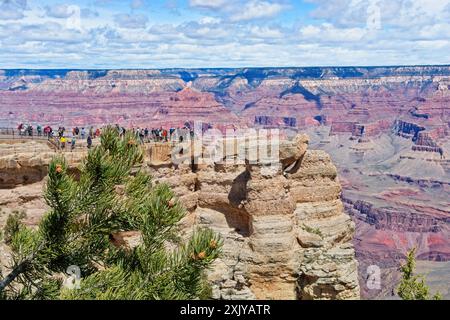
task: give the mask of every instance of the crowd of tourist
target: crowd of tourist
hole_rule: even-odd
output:
[[[92,148],[93,140],[101,136],[102,128],[87,127],[73,127],[69,135],[65,127],[61,126],[55,129],[48,125],[44,127],[39,124],[35,126],[21,123],[17,128],[20,136],[32,136],[46,137],[55,141],[59,149],[64,151],[70,143],[70,150],[74,150],[78,140],[85,140],[87,148]],[[176,136],[177,141],[181,142],[189,136],[193,137],[194,133],[189,124],[184,125],[186,126],[176,128],[172,127],[168,129],[162,127],[156,128],[126,128],[117,124],[115,126],[120,136],[123,137],[128,130],[134,133],[138,141],[142,144],[152,142],[166,142],[173,141]]]

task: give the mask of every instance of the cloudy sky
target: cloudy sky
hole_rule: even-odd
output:
[[[403,65],[410,64],[450,64],[450,0],[204,0],[0,0],[0,68],[136,68],[282,66]]]

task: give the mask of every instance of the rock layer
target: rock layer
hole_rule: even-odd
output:
[[[294,165],[284,170],[280,164],[275,170],[266,163],[248,164],[229,164],[212,163],[198,166],[194,171],[189,163],[175,167],[169,161],[164,165],[154,159],[149,163],[148,169],[157,181],[170,184],[190,212],[185,222],[185,228],[196,225],[209,227],[220,233],[225,241],[223,256],[217,261],[209,277],[213,285],[215,297],[225,299],[355,299],[359,298],[359,287],[357,277],[357,264],[351,240],[354,230],[354,223],[343,211],[343,206],[339,198],[341,190],[335,167],[325,152],[306,149],[304,142],[308,137],[299,136],[290,144],[282,144],[280,148],[281,161],[294,161]],[[163,159],[170,150],[165,150],[161,155]],[[154,166],[155,160],[160,166]]]

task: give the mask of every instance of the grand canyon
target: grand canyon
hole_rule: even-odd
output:
[[[432,290],[439,290],[446,299],[450,298],[450,285],[438,280],[450,277],[450,66],[436,66],[346,67],[124,70],[0,70],[0,125],[3,129],[16,128],[19,123],[72,127],[99,127],[109,124],[118,124],[127,128],[183,127],[187,122],[200,121],[220,130],[243,128],[279,129],[285,139],[292,140],[304,133],[309,137],[308,151],[303,150],[300,169],[285,177],[279,174],[267,180],[255,168],[233,167],[207,167],[195,173],[171,171],[164,156],[170,152],[158,152],[160,159],[150,159],[149,169],[160,181],[169,181],[195,217],[207,224],[218,222],[220,231],[231,226],[222,220],[224,214],[241,233],[228,234],[230,247],[226,258],[233,261],[232,246],[253,243],[253,253],[247,253],[250,280],[244,279],[238,290],[236,279],[227,277],[217,288],[218,297],[227,298],[226,288],[233,288],[232,295],[239,298],[291,298],[295,280],[289,279],[291,260],[269,253],[264,259],[275,260],[281,274],[273,274],[256,259],[265,248],[276,250],[282,248],[282,255],[295,259],[297,250],[313,253],[321,251],[322,257],[340,262],[328,271],[334,278],[328,284],[311,281],[324,272],[303,264],[304,297],[390,299],[399,281],[398,267],[411,247],[417,247],[418,268],[426,274]],[[20,164],[13,154],[11,145],[2,146],[0,187],[3,212],[0,222],[4,223],[5,213],[18,206],[26,207],[30,216],[42,214],[41,193],[46,163],[41,156],[51,150],[35,141],[34,145],[19,147],[25,160]],[[241,211],[226,195],[233,188],[232,181],[252,177],[248,210],[255,217],[252,235],[245,235],[249,230]],[[303,234],[294,221],[308,215],[313,228],[321,228],[326,236],[321,245],[315,234]],[[366,284],[373,266],[381,269],[381,287],[374,288]],[[272,213],[260,216],[263,198],[270,204]],[[357,265],[352,257],[353,246],[356,255],[359,284],[352,280]],[[27,172],[27,179],[20,178],[20,166]],[[268,276],[276,280],[267,283],[258,279]],[[205,190],[215,190],[214,195],[208,197]],[[243,270],[221,270],[228,274]],[[245,281],[254,281],[250,290]],[[292,245],[296,236],[300,246]],[[282,201],[293,202],[292,208]]]

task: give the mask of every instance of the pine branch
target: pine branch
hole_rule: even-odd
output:
[[[28,265],[32,263],[39,252],[44,248],[46,242],[42,242],[35,251],[34,251],[30,254],[17,265],[4,279],[0,281],[0,293],[8,286],[20,275],[24,272],[26,271]]]
[[[64,158],[54,158],[49,167],[49,177],[45,192],[45,200],[51,209],[41,221],[37,233],[25,228],[14,237],[13,248],[19,255],[18,263],[11,274],[2,281],[3,289],[15,282],[24,286],[19,294],[20,298],[52,298],[57,297],[73,299],[185,299],[198,298],[204,290],[204,272],[220,254],[221,242],[211,230],[198,230],[185,245],[175,244],[179,222],[185,215],[185,211],[167,185],[152,186],[150,176],[136,167],[143,161],[143,151],[130,131],[122,140],[114,128],[106,128],[102,133],[101,144],[91,149],[80,168],[79,179],[69,176]],[[70,265],[78,265],[84,274],[80,289],[67,292],[53,277]],[[108,237],[119,231],[139,231],[143,241],[133,248],[114,246]],[[172,249],[166,247],[170,242]]]

